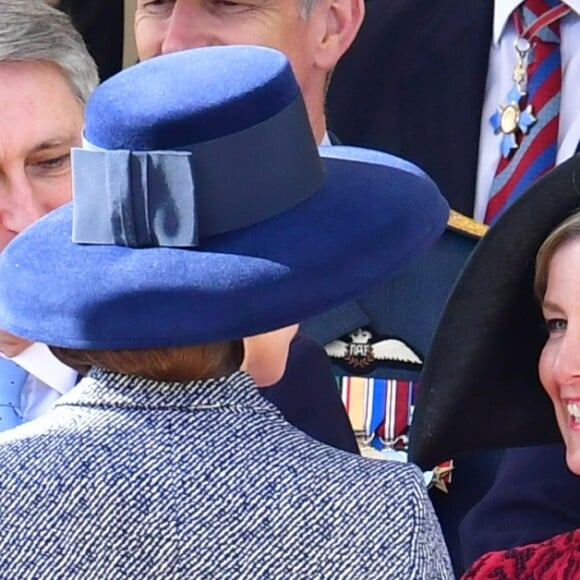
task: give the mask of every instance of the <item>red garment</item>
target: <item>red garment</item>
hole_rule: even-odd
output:
[[[532,544],[503,551],[498,551],[487,553],[475,562],[462,577],[463,580],[580,580],[580,529],[551,538],[541,543]]]

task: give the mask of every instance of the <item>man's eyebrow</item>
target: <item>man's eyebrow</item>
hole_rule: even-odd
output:
[[[57,147],[64,146],[68,146],[70,147],[75,140],[75,136],[71,135],[62,135],[64,136],[59,136],[39,142],[32,148],[31,152],[40,152],[44,150],[51,149]]]

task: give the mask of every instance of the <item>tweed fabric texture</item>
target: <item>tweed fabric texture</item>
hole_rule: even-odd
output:
[[[187,383],[162,383],[95,369],[76,388],[60,400],[53,412],[0,436],[0,579],[10,579],[241,578],[452,578],[446,548],[417,467],[365,459],[322,445],[290,426],[273,406],[259,396],[250,377],[242,372],[217,380]]]
[[[0,357],[0,431],[11,429],[23,423],[21,408],[21,398],[22,390],[28,378],[28,373],[16,363],[8,359]]]

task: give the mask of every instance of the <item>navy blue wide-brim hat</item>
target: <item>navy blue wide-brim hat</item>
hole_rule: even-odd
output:
[[[538,377],[539,356],[548,336],[541,309],[534,294],[535,259],[540,246],[552,230],[580,208],[580,155],[576,155],[554,169],[530,186],[523,196],[509,208],[478,244],[451,294],[435,334],[425,363],[410,433],[410,458],[424,468],[429,469],[441,462],[463,453],[486,449],[548,444],[561,441],[552,404]]]
[[[398,270],[440,238],[449,215],[448,206],[431,179],[414,165],[383,153],[347,147],[316,148],[302,97],[286,57],[273,49],[244,46],[201,48],[159,57],[127,69],[99,86],[87,104],[83,149],[72,150],[74,203],[52,212],[17,237],[0,256],[0,327],[18,336],[60,347],[99,349],[135,349],[199,344],[244,337],[292,324],[340,304]]]

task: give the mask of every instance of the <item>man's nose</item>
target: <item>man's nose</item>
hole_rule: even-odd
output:
[[[21,177],[0,187],[0,242],[7,240],[4,244],[27,227],[44,215],[45,211],[35,196],[33,188],[26,177]]]
[[[162,46],[162,54],[167,54],[188,49],[214,45],[218,44],[212,35],[211,24],[211,16],[206,13],[202,5],[196,0],[177,0],[168,24]]]

